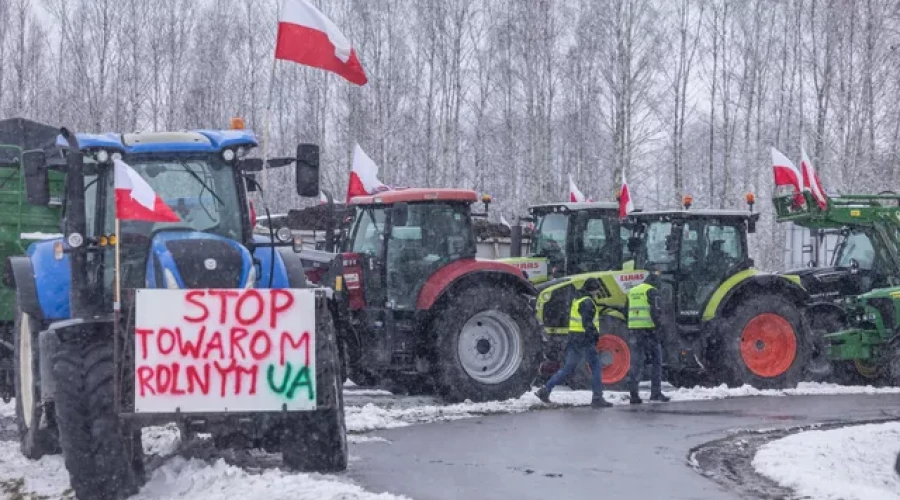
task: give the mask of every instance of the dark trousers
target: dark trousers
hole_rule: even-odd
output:
[[[651,363],[651,395],[661,394],[662,360],[662,347],[656,329],[629,330],[629,346],[631,350],[631,364],[629,372],[629,392],[637,393],[643,374],[643,370],[648,357]]]
[[[582,342],[569,342],[566,347],[566,358],[564,366],[554,374],[546,384],[545,387],[548,391],[552,391],[554,387],[566,379],[582,362],[586,361],[590,367],[591,373],[591,384],[593,396],[596,399],[602,397],[603,388],[602,383],[602,367],[599,355],[596,348],[596,345]]]

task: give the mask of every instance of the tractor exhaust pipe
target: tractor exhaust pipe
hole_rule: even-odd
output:
[[[522,226],[519,224],[510,227],[511,232],[510,239],[510,257],[522,257]]]

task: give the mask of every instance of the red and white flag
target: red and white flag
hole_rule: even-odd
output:
[[[156,222],[178,222],[181,220],[171,209],[155,192],[152,188],[135,170],[121,160],[114,160],[114,175],[116,219],[125,220],[140,220]]]
[[[773,172],[776,188],[784,186],[789,186],[793,188],[795,202],[798,204],[803,204],[802,187],[802,178],[798,170],[791,160],[779,151],[773,147],[772,152]]]
[[[622,181],[622,185],[619,198],[619,217],[623,218],[634,210],[634,206],[623,170]]]
[[[278,21],[278,29],[275,53],[275,58],[287,60],[333,72],[358,85],[366,85],[367,78],[355,51],[348,40],[330,19],[306,0],[284,0]]]
[[[377,179],[378,167],[357,143],[355,147],[354,152],[346,200],[348,204],[353,197],[370,195],[390,188]]]
[[[824,189],[817,173],[807,155],[804,148],[801,145],[801,167],[804,191],[810,191],[813,197],[816,201],[819,207],[823,210],[827,208],[827,197],[824,192]]]
[[[585,197],[583,193],[579,190],[574,181],[570,173],[569,176],[570,202],[579,202],[592,201]]]

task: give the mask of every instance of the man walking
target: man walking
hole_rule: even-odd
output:
[[[629,342],[632,353],[629,377],[630,404],[642,404],[638,390],[647,356],[651,361],[651,401],[667,402],[671,399],[663,394],[661,388],[662,360],[662,350],[660,334],[663,315],[661,298],[657,286],[659,286],[659,271],[651,271],[644,282],[632,288],[628,294],[628,316]]]
[[[570,311],[568,342],[566,348],[566,358],[564,366],[553,375],[548,382],[534,394],[545,403],[550,403],[549,396],[554,387],[567,378],[582,362],[587,361],[591,371],[592,403],[592,408],[606,408],[614,405],[603,398],[602,377],[602,367],[596,345],[600,337],[599,328],[599,311],[595,302],[601,288],[600,282],[595,278],[590,278],[585,281],[582,296],[573,301]]]

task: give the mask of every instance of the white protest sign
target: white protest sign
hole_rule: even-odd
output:
[[[315,357],[315,296],[313,290],[293,289],[196,289],[192,290],[140,289],[136,294],[135,339],[135,413],[228,412],[312,410],[316,408]]]
[[[632,288],[643,282],[647,275],[647,271],[627,271],[615,275],[615,279],[618,286],[623,293],[627,293]]]

